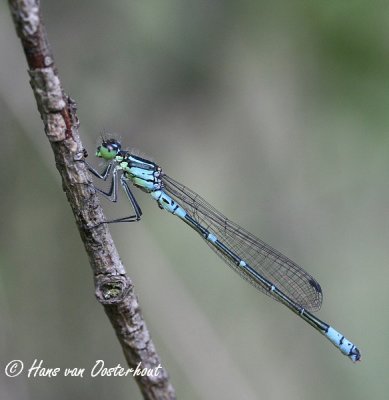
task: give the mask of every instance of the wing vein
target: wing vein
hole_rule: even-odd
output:
[[[195,220],[217,236],[219,240],[223,243],[261,275],[270,281],[295,302],[310,311],[317,311],[321,307],[323,295],[319,283],[308,273],[302,268],[284,255],[227,218],[195,192],[165,174],[162,179],[166,192],[185,208]],[[235,271],[259,290],[272,297],[272,293],[267,290],[239,267],[227,256],[206,240],[209,246]]]

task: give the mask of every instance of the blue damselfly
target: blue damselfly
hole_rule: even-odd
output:
[[[126,194],[134,210],[134,215],[108,222],[126,222],[139,221],[142,214],[141,209],[126,182],[131,181],[133,185],[150,194],[157,203],[159,207],[178,217],[201,235],[208,245],[236,272],[256,288],[283,304],[325,336],[344,354],[354,362],[359,361],[361,356],[358,348],[341,334],[328,324],[315,317],[312,313],[320,308],[322,303],[322,291],[318,282],[308,273],[294,262],[235,223],[229,220],[195,192],[166,175],[158,165],[122,149],[119,141],[115,139],[103,139],[97,150],[96,156],[109,162],[102,173],[87,164],[90,171],[98,178],[104,180],[111,179],[111,184],[108,192],[95,188],[113,202],[117,202],[118,188],[118,181]]]

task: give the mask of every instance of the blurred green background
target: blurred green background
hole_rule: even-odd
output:
[[[325,301],[318,316],[340,330],[361,349],[363,361],[355,366],[319,334],[284,307],[259,293],[229,270],[188,227],[161,211],[146,194],[135,191],[144,213],[142,223],[110,226],[124,264],[135,285],[144,316],[180,399],[386,399],[388,394],[389,268],[389,133],[389,70],[388,45],[389,3],[378,1],[227,1],[147,0],[106,2],[101,1],[42,1],[45,22],[65,91],[77,101],[83,143],[92,156],[101,131],[118,132],[124,145],[154,159],[171,176],[193,188],[224,213],[306,268],[322,285]],[[97,359],[103,359],[107,366],[126,365],[121,350],[102,308],[95,300],[91,271],[61,184],[28,81],[26,62],[5,1],[0,6],[1,191],[0,292],[0,398],[5,399],[67,399],[77,397],[101,399],[138,399],[142,398],[133,378],[6,378],[3,367],[12,359],[21,359],[27,367],[37,358],[48,367],[83,367],[88,371]],[[128,203],[123,199],[117,206],[101,200],[110,217],[128,215]]]

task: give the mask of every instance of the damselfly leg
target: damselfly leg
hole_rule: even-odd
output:
[[[121,172],[116,167],[112,169],[114,162],[112,162],[107,165],[105,169],[100,173],[94,168],[87,163],[86,164],[90,172],[96,177],[104,181],[111,177],[111,181],[110,188],[107,192],[95,186],[95,190],[106,197],[109,201],[113,202],[117,202],[118,194],[118,172]],[[122,222],[135,222],[140,220],[142,213],[141,209],[135,197],[132,193],[125,180],[124,176],[121,173],[120,179],[120,183],[126,194],[131,204],[135,214],[128,216],[112,220],[102,222],[101,224],[117,223]]]
[[[107,164],[107,165],[101,173],[100,173],[85,160],[84,161],[84,162],[90,172],[96,177],[104,181],[106,181],[106,180],[110,174],[112,168],[114,164],[114,160]]]

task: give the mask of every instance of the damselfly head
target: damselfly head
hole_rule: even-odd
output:
[[[116,139],[103,139],[101,145],[97,147],[96,156],[100,158],[102,158],[106,160],[111,160],[115,158],[121,150],[121,146],[120,142]]]

